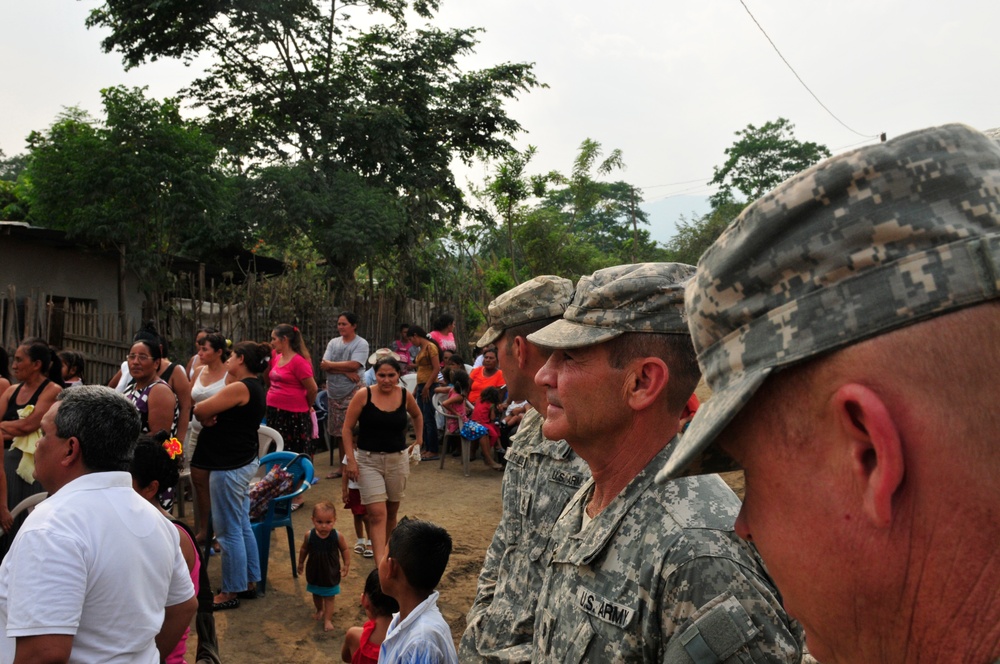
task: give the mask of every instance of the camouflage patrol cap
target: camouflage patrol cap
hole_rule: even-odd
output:
[[[677,263],[644,263],[617,266],[596,271],[591,275],[580,279],[572,300],[561,319],[528,336],[529,341],[540,346],[554,348],[578,348],[604,342],[628,332],[671,334],[689,334],[683,307],[684,285],[694,272],[694,266]]]
[[[696,470],[707,473],[732,468],[731,462],[711,444],[774,371],[901,327],[1000,296],[1000,146],[982,134],[964,125],[950,125],[911,133],[888,142],[833,157],[793,177],[748,207],[700,259],[696,274],[687,288],[687,314],[698,359],[713,396],[701,407],[658,476],[660,481]]]
[[[569,303],[573,293],[573,286],[571,280],[551,275],[541,275],[521,284],[497,297],[489,304],[488,315],[490,326],[476,344],[482,349],[495,342],[506,329],[527,323],[561,316]]]

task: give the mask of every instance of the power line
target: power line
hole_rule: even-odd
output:
[[[680,185],[685,184],[690,184],[698,182],[705,182],[711,179],[706,177],[697,179],[663,184],[635,187],[638,189],[644,189],[660,188],[664,187]]]
[[[871,135],[863,134],[853,129],[837,117],[818,97],[807,85],[784,56],[751,12],[743,0],[739,0],[740,3],[779,56],[800,83],[826,112],[845,128],[861,137],[870,138],[877,138],[879,134]]]

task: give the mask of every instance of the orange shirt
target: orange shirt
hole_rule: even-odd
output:
[[[488,377],[484,374],[484,367],[477,367],[471,371],[470,375],[471,387],[469,397],[469,401],[474,405],[479,402],[480,395],[483,390],[491,386],[500,388],[506,384],[502,371],[498,369],[492,376]]]

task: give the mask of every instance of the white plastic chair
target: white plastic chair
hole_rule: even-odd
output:
[[[439,453],[440,459],[440,469],[444,468],[445,460],[447,456],[448,446],[447,442],[450,437],[457,437],[461,443],[461,449],[463,469],[464,474],[467,478],[470,474],[471,442],[456,432],[454,433],[445,433]],[[447,430],[447,425],[449,420],[456,420],[460,430],[462,422],[460,417],[456,414],[443,407],[441,403],[447,396],[439,393],[432,396],[432,403],[436,412],[444,416],[446,423],[445,430]]]
[[[259,449],[259,458],[262,458],[269,453],[283,451],[283,439],[280,433],[274,429],[266,426],[261,425],[258,429]],[[270,450],[272,444],[276,447]]]
[[[19,515],[26,511],[29,511],[49,496],[46,492],[41,492],[27,497],[18,503],[11,511],[11,517],[16,520]],[[4,534],[4,529],[0,526],[0,535]]]

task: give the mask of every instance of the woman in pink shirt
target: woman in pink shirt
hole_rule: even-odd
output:
[[[312,421],[310,415],[318,390],[309,353],[298,328],[288,324],[280,324],[273,329],[271,337],[272,352],[268,376],[269,384],[266,401],[267,407],[266,419],[269,426],[281,434],[285,450],[312,455]],[[303,501],[298,500],[293,509]]]
[[[458,349],[454,338],[455,320],[454,316],[448,313],[443,313],[432,324],[433,329],[429,336],[433,340],[434,340],[442,351],[449,350],[454,352]]]

